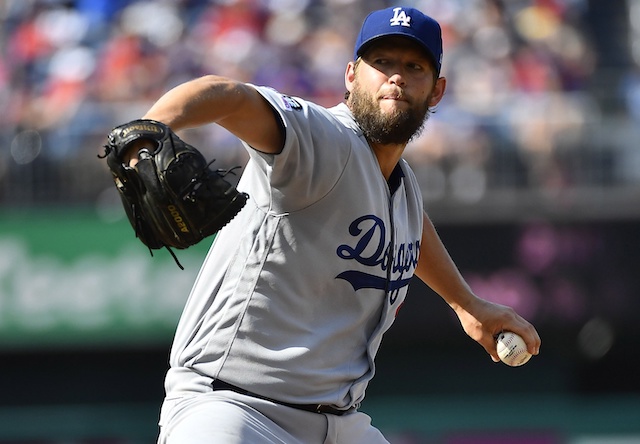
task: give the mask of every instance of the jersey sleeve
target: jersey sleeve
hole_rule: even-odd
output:
[[[273,89],[265,87],[255,87],[272,107],[284,126],[285,138],[283,149],[279,154],[268,154],[257,151],[245,144],[252,160],[250,167],[259,170],[252,173],[263,176],[254,179],[260,182],[262,186],[249,190],[261,205],[268,205],[270,210],[276,212],[291,212],[300,210],[312,205],[328,194],[340,178],[351,155],[352,138],[357,136],[325,108],[307,101],[281,94]]]

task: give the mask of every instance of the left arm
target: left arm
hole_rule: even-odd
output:
[[[538,354],[541,341],[535,328],[511,308],[484,300],[476,296],[462,276],[443,244],[430,219],[425,212],[422,233],[420,255],[415,274],[426,284],[443,298],[454,311],[458,317],[465,332],[484,347],[494,361],[499,362],[496,347],[495,336],[502,331],[512,331],[523,337],[531,354]]]

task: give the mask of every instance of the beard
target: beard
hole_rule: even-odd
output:
[[[381,144],[399,144],[404,145],[421,134],[429,115],[428,99],[420,106],[411,105],[407,110],[395,110],[391,112],[382,112],[377,101],[363,91],[356,81],[349,97],[349,105],[355,119],[369,142]]]

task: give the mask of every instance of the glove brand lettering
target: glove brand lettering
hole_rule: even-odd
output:
[[[408,285],[418,262],[420,244],[419,240],[409,243],[402,243],[394,245],[386,239],[386,227],[381,219],[373,215],[368,215],[357,218],[349,225],[349,233],[357,240],[353,246],[342,244],[337,249],[337,254],[341,259],[352,260],[369,267],[378,267],[383,272],[383,276],[376,275],[354,270],[342,272],[335,278],[347,280],[356,291],[363,288],[385,289],[391,293],[391,304],[395,303],[399,290]],[[390,264],[390,259],[394,260]]]
[[[173,205],[168,205],[167,208],[181,232],[189,233],[189,230],[177,208]]]
[[[393,8],[394,15],[392,19],[390,19],[390,26],[396,26],[401,25],[406,27],[410,27],[411,17],[406,14],[401,7]]]
[[[121,137],[125,138],[129,134],[134,131],[139,132],[150,132],[160,134],[162,133],[162,129],[157,126],[152,124],[142,123],[137,123],[139,124],[134,124],[126,127],[122,129]]]

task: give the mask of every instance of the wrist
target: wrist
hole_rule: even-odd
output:
[[[460,293],[457,297],[449,301],[449,305],[453,310],[453,311],[459,315],[462,313],[467,313],[473,311],[473,306],[481,300],[478,297],[470,291],[465,291]]]

